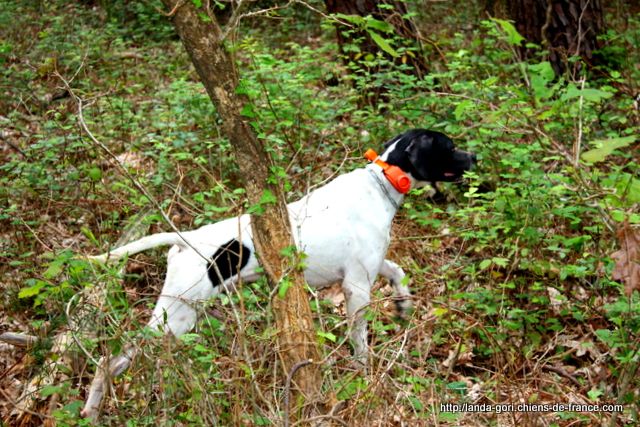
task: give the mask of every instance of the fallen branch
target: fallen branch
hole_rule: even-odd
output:
[[[34,345],[38,341],[38,337],[31,335],[24,334],[20,333],[7,332],[0,335],[0,341],[10,344],[17,347],[30,347]]]

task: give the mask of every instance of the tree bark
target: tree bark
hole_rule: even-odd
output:
[[[507,2],[507,10],[510,18],[514,20],[517,29],[525,39],[544,46],[548,49],[549,60],[553,67],[556,75],[562,75],[569,67],[568,57],[580,55],[588,66],[595,65],[594,51],[600,47],[597,36],[604,32],[604,24],[601,0],[516,0]],[[529,53],[523,48],[525,56]],[[575,67],[572,71],[578,71]]]
[[[278,330],[279,352],[286,379],[294,365],[306,360],[319,361],[312,316],[301,270],[292,266],[293,261],[282,256],[283,250],[293,245],[285,197],[279,180],[270,179],[273,162],[262,144],[257,138],[247,117],[242,114],[243,109],[250,105],[247,97],[237,92],[238,78],[234,60],[224,46],[223,33],[214,16],[205,14],[205,9],[196,9],[192,1],[184,1],[176,7],[176,0],[162,0],[169,11],[175,9],[172,15],[173,23],[222,122],[223,131],[232,145],[250,205],[260,205],[265,210],[259,215],[252,215],[251,223],[254,243],[267,278],[271,286],[279,286],[284,278],[293,284],[287,289],[286,300],[275,295],[272,304]],[[320,377],[319,366],[313,362],[298,370],[293,380],[306,399],[315,399],[319,396]],[[266,203],[262,196],[268,191],[275,197],[276,201]]]

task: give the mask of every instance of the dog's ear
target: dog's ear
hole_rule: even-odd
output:
[[[430,175],[428,166],[430,158],[429,154],[432,149],[433,139],[430,135],[423,133],[412,139],[405,149],[405,152],[409,161],[415,170],[421,176],[417,176],[414,178],[421,180],[427,180]]]

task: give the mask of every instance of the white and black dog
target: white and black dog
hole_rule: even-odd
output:
[[[456,149],[452,141],[442,133],[416,128],[385,142],[385,150],[380,157],[370,156],[371,164],[340,176],[288,206],[292,232],[297,248],[306,255],[304,276],[309,285],[318,288],[341,281],[346,301],[346,309],[353,322],[350,334],[356,358],[364,362],[367,357],[367,327],[362,310],[369,304],[371,288],[377,276],[381,275],[391,281],[400,315],[410,307],[410,293],[404,279],[405,273],[397,264],[385,258],[390,240],[391,223],[407,190],[440,181],[456,181],[476,163],[475,155]],[[196,321],[195,303],[208,299],[218,292],[232,288],[239,281],[255,281],[258,276],[259,261],[255,253],[249,215],[245,214],[186,232],[153,234],[93,258],[104,262],[163,245],[170,245],[165,283],[148,325],[179,336],[192,328]],[[128,360],[121,359],[122,365],[128,365]]]

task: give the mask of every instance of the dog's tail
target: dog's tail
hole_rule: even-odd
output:
[[[117,260],[125,256],[133,255],[146,250],[160,246],[171,245],[185,246],[184,240],[176,233],[170,232],[166,232],[164,233],[159,233],[147,236],[100,255],[88,257],[89,259],[104,263],[105,263],[109,260]]]

